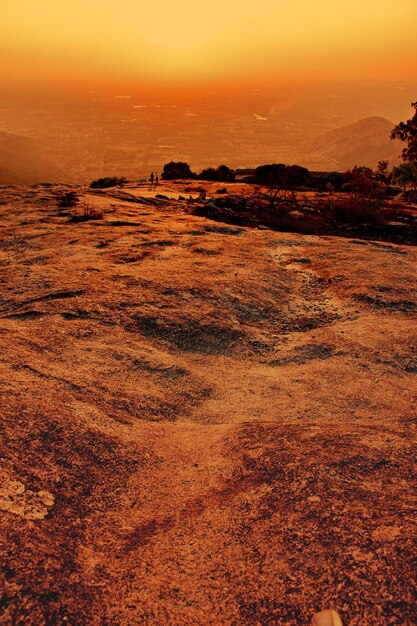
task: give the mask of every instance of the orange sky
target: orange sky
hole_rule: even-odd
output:
[[[417,80],[417,0],[350,0],[342,2],[335,0],[257,0],[252,3],[232,0],[211,0],[203,3],[196,0],[161,0],[155,3],[131,0],[14,0],[2,7],[0,26],[0,69],[4,82],[14,79],[32,82],[79,81],[93,76],[109,81],[148,79],[173,83],[185,81],[224,80],[231,77],[307,75],[311,72],[327,72],[339,77]]]

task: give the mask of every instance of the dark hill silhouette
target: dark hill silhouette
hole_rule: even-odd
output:
[[[325,162],[328,168],[329,162],[334,162],[334,170],[344,170],[355,165],[361,165],[375,167],[378,161],[384,159],[389,161],[391,165],[399,164],[402,146],[401,142],[390,140],[390,133],[394,127],[393,123],[382,117],[375,116],[364,118],[352,124],[326,132],[311,143],[311,159],[318,163]]]
[[[48,149],[46,146],[26,137],[0,131],[0,184],[29,184],[49,181],[54,182],[65,178],[59,167],[52,162],[52,157],[48,156]]]

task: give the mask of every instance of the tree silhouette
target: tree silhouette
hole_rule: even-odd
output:
[[[164,165],[163,170],[162,177],[164,180],[187,179],[191,179],[196,178],[196,175],[191,171],[190,167],[187,163],[183,162],[176,162],[172,161]]]
[[[124,177],[120,178],[116,177],[105,177],[92,181],[90,184],[90,188],[96,189],[107,188],[122,185],[127,181]]]
[[[272,164],[262,165],[256,168],[254,179],[254,183],[261,185],[277,187],[281,188],[285,187],[287,181],[287,177],[286,166],[281,163],[279,164]]]
[[[227,166],[225,165],[221,165],[217,168],[216,173],[218,182],[233,182],[235,178],[235,172]]]
[[[290,190],[298,187],[307,185],[309,181],[309,172],[306,168],[296,165],[289,166],[279,163],[281,164],[268,164],[257,167],[255,172],[254,181],[257,184]]]
[[[377,180],[381,183],[388,185],[390,181],[390,177],[391,177],[389,170],[389,161],[385,160],[380,160],[377,165],[376,176]]]
[[[416,110],[414,116],[405,122],[401,122],[396,126],[394,128],[391,133],[391,139],[399,139],[408,145],[403,149],[402,154],[404,161],[414,163],[412,162],[417,162],[417,102],[415,102],[410,105]]]
[[[413,163],[403,163],[393,169],[393,178],[396,183],[403,187],[404,192],[409,187],[413,189],[417,188],[417,165]]]

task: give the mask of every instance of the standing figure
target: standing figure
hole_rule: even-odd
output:
[[[154,181],[154,173],[152,172],[150,176],[150,180],[151,186],[153,185]]]
[[[157,172],[155,180],[155,184],[158,185],[159,183],[159,177]]]

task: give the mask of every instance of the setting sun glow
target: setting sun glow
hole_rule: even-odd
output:
[[[36,3],[31,0],[18,0],[3,7],[0,27],[1,55],[0,68],[6,77],[48,80],[55,78],[72,80],[93,76],[112,78],[141,79],[146,78],[165,81],[214,79],[232,76],[265,76],[320,72],[360,77],[375,76],[383,78],[410,78],[415,76],[417,67],[415,36],[417,21],[417,6],[415,0],[385,0],[382,8],[380,0],[352,0],[347,3],[338,3],[331,0],[295,0],[291,3],[274,0],[261,0],[251,3],[217,0],[202,4],[190,0],[162,1],[158,3],[138,3],[133,0],[71,0],[42,0]]]

